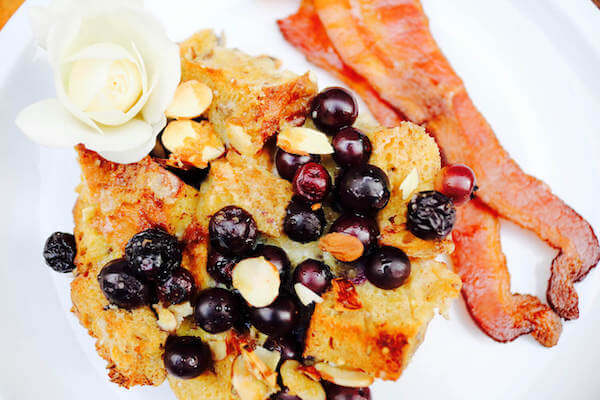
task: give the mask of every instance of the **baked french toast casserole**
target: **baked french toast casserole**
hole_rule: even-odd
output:
[[[150,155],[130,165],[111,162],[83,145],[76,146],[82,173],[74,213],[74,279],[71,286],[72,310],[95,339],[98,354],[106,360],[110,380],[126,388],[138,385],[160,385],[166,378],[179,399],[224,399],[263,400],[268,398],[324,400],[329,392],[352,389],[364,395],[374,379],[397,380],[422,341],[428,324],[437,311],[443,313],[460,291],[460,279],[438,257],[452,252],[454,246],[449,235],[455,218],[453,201],[433,188],[441,171],[440,152],[434,140],[419,126],[406,121],[394,128],[383,128],[367,115],[356,116],[358,107],[351,93],[341,88],[329,88],[319,93],[312,73],[298,75],[281,69],[279,61],[267,56],[254,57],[228,47],[211,31],[201,31],[179,45],[183,78],[166,113],[169,121]],[[56,234],[47,241],[47,260],[62,247],[69,245],[69,237]]]

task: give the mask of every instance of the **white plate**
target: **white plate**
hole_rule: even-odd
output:
[[[534,1],[425,0],[434,35],[469,88],[470,93],[506,147],[523,168],[541,178],[598,229],[600,225],[600,166],[598,162],[600,151],[600,14],[588,0]],[[18,133],[13,123],[16,112],[29,103],[53,95],[50,72],[44,61],[36,61],[24,8],[37,1],[28,1],[0,33],[0,161],[2,225],[0,239],[2,261],[0,271],[0,398],[9,399],[143,399],[173,399],[166,384],[159,388],[137,388],[125,391],[108,382],[103,363],[94,351],[93,342],[69,311],[68,277],[52,273],[42,263],[41,250],[46,235],[55,230],[72,230],[71,210],[79,174],[72,150],[40,149]],[[452,308],[449,322],[439,317],[432,322],[425,341],[398,383],[376,383],[373,397],[379,400],[417,397],[427,399],[599,399],[600,381],[597,377],[600,325],[598,289],[600,273],[594,270],[577,288],[582,302],[580,320],[566,323],[558,347],[546,350],[529,337],[523,337],[510,344],[495,343],[476,328],[459,299]],[[274,21],[293,12],[298,2],[291,0],[168,1],[152,0],[146,5],[164,22],[171,37],[179,41],[200,28],[211,27],[226,33],[229,43],[250,53],[266,53],[280,57],[288,68],[299,72],[313,67],[281,38]],[[503,243],[510,265],[514,290],[544,297],[549,265],[555,252],[528,233],[508,223],[503,223]],[[322,86],[337,82],[322,71],[317,71]]]

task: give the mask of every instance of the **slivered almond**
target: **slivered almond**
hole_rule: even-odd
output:
[[[307,306],[314,302],[319,303],[323,302],[323,299],[317,294],[301,283],[297,283],[294,285],[294,289],[300,301],[306,306]]]
[[[262,257],[247,258],[241,261],[233,268],[232,275],[232,286],[237,289],[245,300],[253,307],[263,307],[267,306],[273,302],[279,293],[280,281],[280,276],[276,266]]]
[[[207,121],[198,122],[190,120],[178,120],[169,122],[163,133],[162,138],[163,146],[172,152],[169,161],[174,162],[182,161],[193,165],[199,168],[206,168],[209,162],[219,157],[225,152],[225,148],[221,140],[216,133],[212,125]]]
[[[232,385],[235,391],[241,400],[264,400],[271,394],[277,391],[277,389],[269,387],[263,382],[255,377],[248,369],[243,355],[239,355],[234,361],[232,369]]]
[[[280,371],[283,385],[287,387],[290,394],[298,396],[303,400],[325,400],[326,397],[325,392],[321,384],[307,376],[302,370],[302,366],[298,361],[292,360],[286,360],[282,365]]]
[[[210,106],[213,96],[211,89],[204,83],[195,80],[191,80],[181,83],[176,89],[173,100],[166,110],[165,113],[168,118],[185,119],[198,118]]]
[[[240,153],[246,155],[253,155],[260,150],[260,147],[254,144],[250,136],[248,135],[243,127],[231,123],[227,123],[225,129],[225,133],[230,146],[231,146]]]
[[[414,167],[404,179],[399,188],[401,189],[403,201],[404,200],[408,199],[413,192],[417,189],[419,182],[419,177],[418,170]]]
[[[371,376],[360,370],[343,367],[334,366],[330,364],[321,362],[316,364],[315,365],[316,370],[320,373],[322,378],[337,385],[348,387],[367,387],[371,385],[374,380]]]
[[[284,127],[277,136],[277,146],[287,152],[298,155],[317,154],[332,154],[334,150],[325,134],[317,130],[304,127]]]
[[[321,250],[329,252],[332,255],[338,260],[344,262],[350,262],[356,260],[362,256],[364,249],[362,242],[357,238],[355,236],[343,233],[335,232],[326,235],[320,239],[319,244]]]
[[[277,387],[277,377],[276,368],[280,358],[280,353],[276,351],[270,351],[258,345],[253,351],[246,347],[241,349],[248,370],[259,380],[260,380],[272,388]]]

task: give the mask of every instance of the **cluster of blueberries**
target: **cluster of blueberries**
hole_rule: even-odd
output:
[[[131,309],[159,302],[166,306],[191,301],[194,305],[194,322],[205,331],[213,334],[233,329],[244,331],[251,325],[268,336],[265,348],[281,352],[281,360],[301,359],[305,334],[313,307],[302,305],[294,295],[293,286],[298,282],[319,295],[328,290],[333,276],[329,266],[315,259],[305,260],[293,269],[285,251],[279,247],[258,243],[258,230],[254,218],[241,207],[227,206],[212,216],[209,225],[210,249],[207,260],[207,272],[221,286],[202,290],[197,294],[193,275],[181,266],[182,252],[178,239],[160,228],[154,227],[134,235],[126,245],[124,257],[110,262],[103,267],[98,276],[100,287],[110,303],[124,309]],[[283,229],[290,239],[303,243],[318,240],[324,232],[326,221],[321,203],[327,200],[334,210],[342,213],[331,226],[329,231],[352,235],[360,240],[364,249],[363,256],[351,265],[375,286],[389,290],[401,286],[410,276],[410,261],[404,252],[397,248],[378,245],[379,229],[374,215],[387,205],[390,196],[388,176],[381,169],[368,163],[372,150],[368,137],[352,126],[358,114],[358,106],[353,96],[346,89],[333,87],[324,90],[314,99],[311,108],[311,117],[318,129],[333,136],[334,159],[341,169],[333,185],[330,174],[321,164],[319,155],[296,155],[278,149],[274,159],[279,176],[293,183],[294,196],[286,211]],[[474,190],[474,173],[467,167],[459,164],[445,167],[439,191],[418,192],[408,203],[407,228],[416,236],[425,240],[442,239],[449,234],[455,221],[455,206],[468,201]],[[262,256],[278,269],[282,283],[278,297],[267,307],[251,308],[231,286],[233,267],[244,258]],[[205,371],[212,363],[210,349],[200,338],[189,336],[170,336],[165,346],[164,362],[168,372],[181,378],[193,378]],[[48,238],[44,251],[47,264],[59,273],[73,271],[76,252],[75,238],[70,234],[56,232]],[[347,388],[325,383],[328,400],[370,400],[369,388]],[[208,169],[197,171],[176,171],[197,187],[206,176]],[[272,396],[277,400],[300,400],[283,391]]]

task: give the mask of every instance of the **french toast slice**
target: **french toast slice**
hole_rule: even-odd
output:
[[[163,346],[168,334],[157,327],[157,318],[149,306],[129,311],[112,307],[100,289],[97,277],[100,270],[107,262],[123,256],[126,243],[135,234],[150,227],[159,226],[176,236],[185,244],[182,266],[198,276],[197,269],[205,265],[206,234],[196,222],[196,212],[198,201],[198,192],[161,167],[148,156],[137,164],[120,165],[109,162],[80,145],[77,149],[82,173],[82,181],[78,188],[79,196],[74,209],[75,233],[78,248],[75,276],[71,286],[72,310],[82,324],[97,341],[96,346],[99,354],[108,361],[109,376],[112,381],[127,388],[136,385],[158,385],[164,381],[166,374],[162,360]]]
[[[293,73],[280,69],[280,61],[268,56],[253,57],[235,49],[225,48],[223,41],[210,30],[204,30],[195,34],[180,45],[180,52],[182,64],[182,81],[197,80],[209,86],[213,93],[213,101],[208,111],[208,117],[224,140],[242,154],[255,154],[261,149],[266,140],[277,132],[285,124],[300,125],[304,122],[310,106],[310,102],[317,92],[317,84],[309,72],[299,76]]]
[[[444,312],[450,300],[460,295],[461,279],[444,264],[433,260],[411,259],[411,274],[407,282],[395,290],[382,290],[367,282],[355,285],[347,281],[334,282],[333,289],[323,296],[324,301],[316,306],[307,335],[304,356],[327,362],[337,366],[364,371],[372,377],[387,380],[397,380],[423,340],[428,323],[433,317],[436,309]]]

